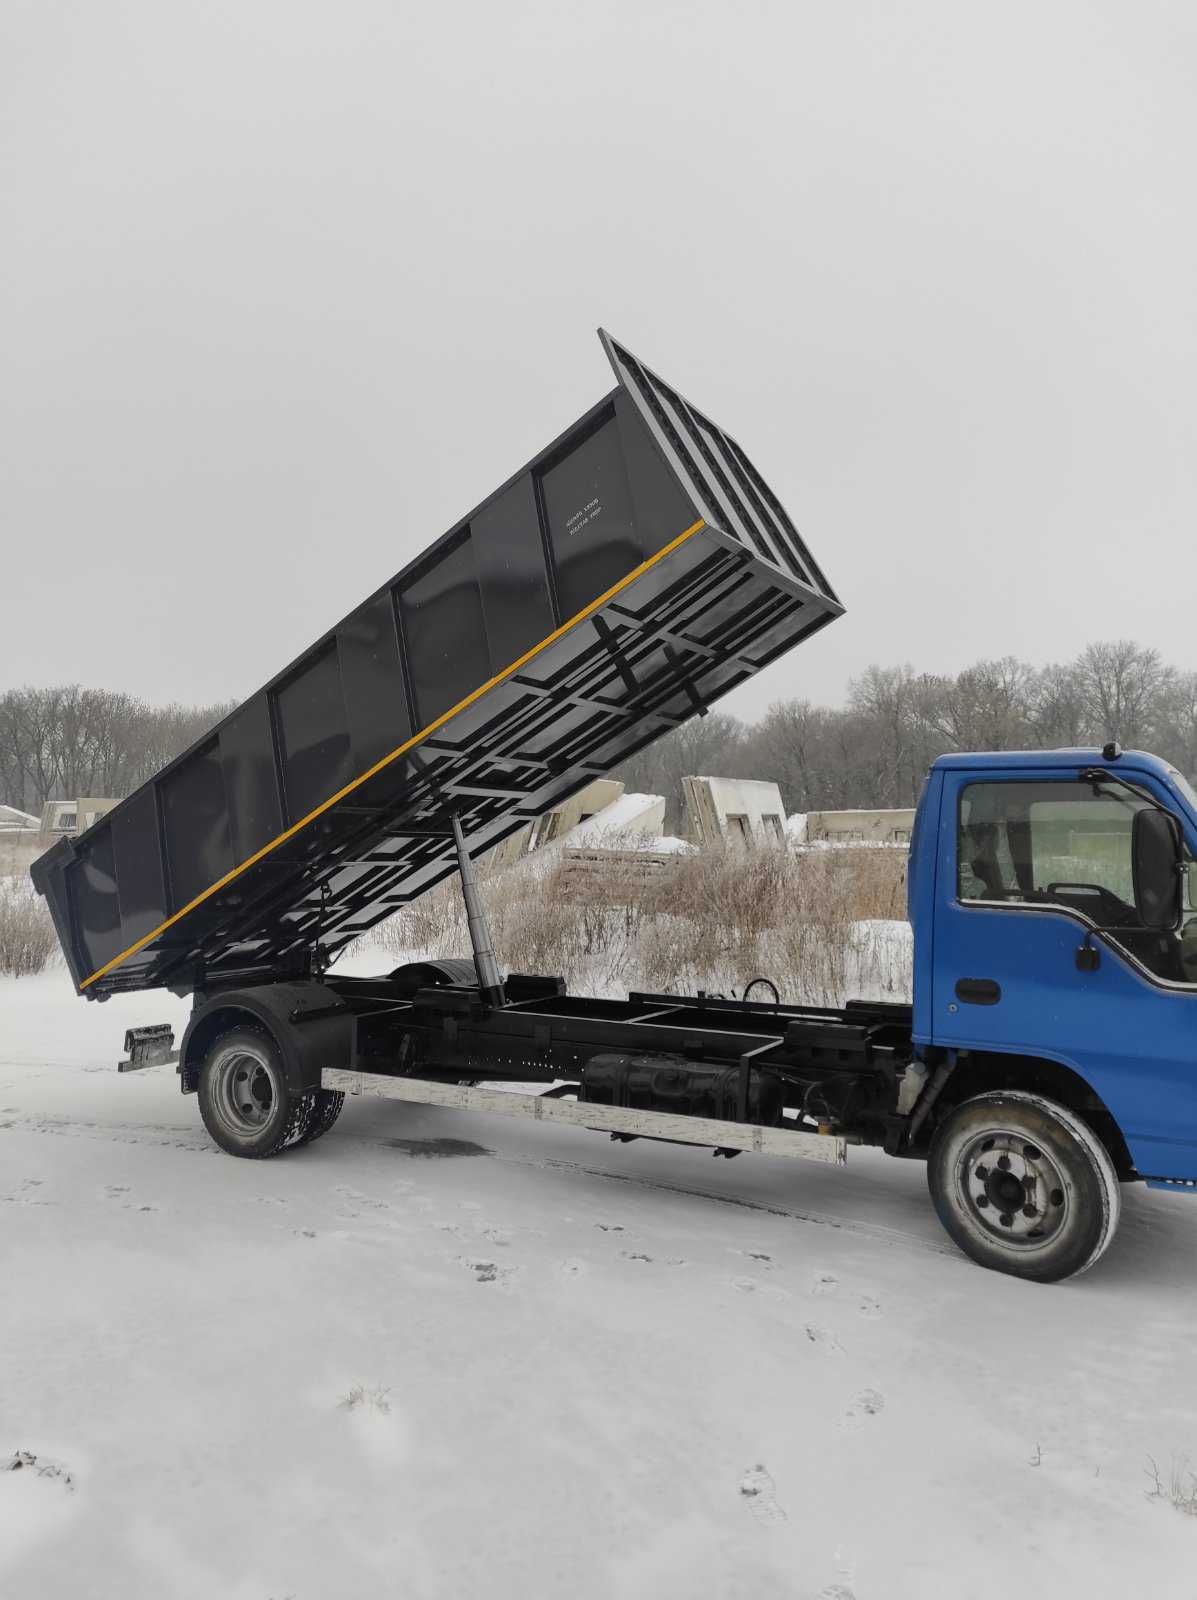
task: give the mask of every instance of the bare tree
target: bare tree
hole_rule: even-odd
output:
[[[1092,728],[1099,740],[1114,739],[1129,747],[1149,743],[1155,714],[1160,700],[1170,685],[1174,670],[1164,664],[1157,650],[1140,646],[1129,640],[1092,643],[1079,655],[1077,668]]]
[[[1167,756],[1192,780],[1197,780],[1197,671],[1172,674],[1159,704],[1153,714],[1155,740],[1158,753]]]
[[[1029,724],[1035,745],[1050,748],[1075,747],[1091,741],[1090,722],[1086,692],[1079,669],[1075,663],[1048,665],[1037,674],[1032,685],[1029,712]]]
[[[807,810],[815,808],[812,798],[818,791],[821,773],[826,769],[828,726],[835,714],[804,699],[773,703],[757,728],[747,731],[747,764],[754,775],[767,775],[779,784],[787,810]]]
[[[881,790],[889,796],[889,804],[912,805],[920,790],[926,764],[920,709],[919,682],[909,665],[885,668],[873,665],[849,684],[849,706],[854,712],[866,714],[873,724],[878,778]]]
[[[1012,656],[979,661],[955,675],[915,675],[910,667],[872,665],[850,684],[849,705],[836,709],[801,700],[779,701],[753,726],[723,712],[691,719],[632,758],[612,773],[632,788],[666,795],[668,829],[679,828],[683,811],[680,779],[688,775],[771,778],[778,783],[789,811],[911,805],[917,798],[927,766],[943,752],[1100,744],[1110,737],[1154,751],[1197,779],[1197,671],[1180,672],[1163,662],[1158,651],[1127,641],[1093,643],[1072,662],[1035,670]],[[71,685],[0,691],[0,801],[37,811],[47,799],[95,794],[120,798],[204,736],[232,707],[152,706],[124,694]]]
[[[126,695],[68,685],[44,689],[27,688],[0,693],[0,800],[22,809],[39,811],[48,799],[98,795],[121,798],[209,730],[231,707],[194,708],[175,706],[154,709]]]

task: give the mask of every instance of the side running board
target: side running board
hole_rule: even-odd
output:
[[[846,1139],[838,1136],[605,1105],[525,1093],[336,1069],[323,1069],[322,1086],[328,1090],[487,1113],[561,1123],[590,1130],[805,1159],[841,1167],[847,1163]]]

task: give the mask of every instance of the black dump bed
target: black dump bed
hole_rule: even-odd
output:
[[[601,334],[619,384],[510,480],[200,741],[78,838],[60,841],[33,866],[34,885],[47,898],[75,985],[90,998],[164,985],[181,992],[223,980],[302,974],[455,870],[449,816],[458,814],[473,854],[483,850],[723,695],[840,613],[839,603],[779,502],[738,445],[614,340]]]

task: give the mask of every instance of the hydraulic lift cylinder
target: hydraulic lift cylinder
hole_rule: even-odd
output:
[[[452,822],[462,888],[475,967],[484,1001],[492,1007],[502,1007],[505,1002],[505,992],[499,967],[494,951],[486,914],[478,888],[473,866],[458,818],[454,814]]]

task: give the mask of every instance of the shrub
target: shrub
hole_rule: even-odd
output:
[[[57,946],[56,936],[48,909],[27,883],[19,879],[0,879],[0,974],[20,977],[40,972],[45,968]]]
[[[905,949],[889,924],[904,917],[905,852],[874,849],[796,851],[778,848],[713,847],[640,866],[625,853],[594,853],[584,880],[575,877],[559,850],[547,849],[501,871],[479,871],[498,957],[509,971],[561,976],[574,994],[616,994],[623,990],[740,992],[758,974],[773,978],[787,1002],[835,1005],[854,993],[903,997],[909,989]],[[364,937],[364,944],[382,948],[397,959],[469,954],[469,942],[457,879],[452,877]]]

